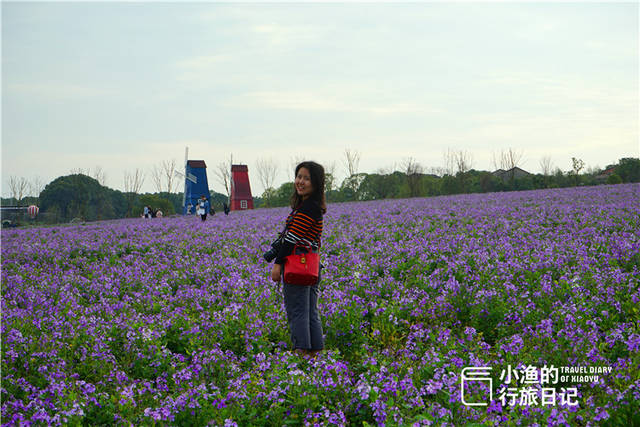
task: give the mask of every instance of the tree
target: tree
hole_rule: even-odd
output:
[[[619,184],[623,182],[621,177],[618,174],[614,173],[607,177],[607,184]]]
[[[442,175],[454,176],[455,173],[456,155],[451,149],[447,148],[447,150],[443,153],[444,163],[443,171]]]
[[[105,186],[106,184],[106,173],[102,167],[100,166],[96,166],[93,170],[91,176],[95,179],[97,180],[100,185]]]
[[[273,206],[289,206],[290,204],[291,197],[294,191],[294,182],[285,182],[277,189],[275,195],[272,200]]]
[[[155,190],[159,193],[160,192],[162,192],[162,173],[161,166],[159,165],[153,165],[151,172],[151,176]]]
[[[640,182],[640,158],[623,158],[619,160],[619,163],[615,170],[616,174],[619,175],[623,182]]]
[[[175,192],[177,183],[176,176],[176,163],[175,159],[165,160],[162,163],[162,167],[164,174],[166,182],[166,192],[171,193]]]
[[[363,181],[360,186],[360,190],[363,200],[373,200],[384,199],[388,197],[390,190],[387,185],[387,181],[384,174],[376,173],[374,174],[368,174]]]
[[[158,193],[164,192],[169,193],[175,193],[178,182],[176,178],[176,163],[175,158],[171,160],[164,160],[158,165],[153,165],[151,176],[153,181],[154,187]]]
[[[344,189],[345,183],[353,194],[353,197],[357,199],[357,194],[358,188],[363,178],[357,177],[358,173],[358,169],[360,160],[360,153],[356,150],[345,149],[345,157],[344,162],[347,172],[347,176],[343,182],[342,186]]]
[[[11,192],[13,198],[16,200],[19,207],[23,198],[26,194],[29,184],[26,178],[22,177],[10,176],[9,181],[10,192]]]
[[[232,155],[230,155],[229,161],[222,161],[215,167],[214,172],[215,175],[220,184],[224,187],[228,200],[230,196],[231,177]]]
[[[520,163],[523,157],[523,153],[515,150],[511,148],[501,150],[499,154],[492,152],[492,161],[495,169],[499,169],[508,170],[517,167]]]
[[[89,220],[113,218],[114,214],[111,195],[106,187],[101,186],[98,181],[91,177],[81,174],[74,174],[58,178],[47,185],[40,195],[41,203],[41,209],[52,213],[56,216],[58,221],[66,221],[78,217]]]
[[[145,177],[143,172],[138,168],[133,171],[124,171],[124,186],[125,192],[129,193],[133,193],[137,194],[140,190],[144,182]]]
[[[549,176],[552,174],[553,166],[552,161],[550,156],[543,156],[540,160],[539,165],[540,163],[541,170],[543,175],[545,176]]]
[[[345,166],[347,170],[347,176],[349,177],[358,173],[358,169],[360,160],[360,153],[356,150],[353,151],[349,149],[345,149]]]
[[[439,177],[442,177],[447,173],[446,168],[442,167],[437,167],[431,166],[433,167],[429,167],[428,172]]]
[[[492,153],[493,161],[495,169],[502,169],[506,171],[510,171],[510,180],[513,181],[515,176],[515,168],[518,167],[523,157],[523,152],[518,152],[511,148],[506,149],[508,150],[501,150],[500,154]]]
[[[32,180],[29,184],[29,191],[34,198],[39,198],[40,194],[43,190],[45,186],[45,184],[41,177],[37,176],[32,179]]]
[[[360,193],[360,187],[365,178],[366,178],[367,174],[363,173],[358,173],[348,177],[344,179],[340,189],[341,193],[343,193],[344,200],[348,201],[353,200],[361,200]]]
[[[494,191],[498,188],[501,183],[499,179],[498,179],[491,173],[484,171],[479,173],[478,178],[478,182],[479,188],[481,192],[487,192]]]
[[[277,175],[278,167],[277,163],[271,158],[265,159],[261,158],[256,161],[256,169],[261,183],[264,189],[263,197],[265,198],[266,206],[270,205],[271,198],[276,194],[273,187],[276,176]]]
[[[126,195],[127,203],[127,215],[131,215],[134,201],[144,182],[144,173],[140,169],[136,168],[133,172],[125,171],[124,176],[124,187]]]
[[[325,191],[332,191],[336,186],[336,172],[335,174],[336,167],[335,162],[332,162],[326,166],[325,169]]]
[[[83,175],[90,176],[90,174],[88,170],[86,172],[83,168],[77,167],[70,170],[70,172],[71,175]]]
[[[407,184],[409,188],[409,197],[418,197],[421,193],[421,182],[424,169],[416,160],[411,157],[409,157],[402,162],[402,166],[405,173],[406,174]]]
[[[580,159],[579,159],[572,157],[572,163],[573,171],[572,171],[574,175],[578,175],[580,171],[584,168],[585,164],[583,163],[585,162]]]
[[[106,174],[103,168],[99,166],[95,166],[92,170],[88,168],[86,170],[80,167],[73,168],[70,172],[71,175],[83,175],[92,177],[98,181],[100,185],[105,186],[106,184]]]
[[[461,192],[467,192],[467,173],[471,170],[473,163],[473,156],[469,153],[465,151],[461,150],[454,153],[455,164],[457,169],[456,176],[460,182],[460,188]]]
[[[580,159],[579,159],[572,157],[572,173],[574,176],[575,181],[575,185],[577,185],[579,181],[579,175],[580,171],[584,168],[585,164],[583,163],[585,162]]]
[[[451,175],[447,174],[441,179],[440,186],[441,184],[441,190],[442,194],[455,194],[460,192],[460,183],[458,179]]]
[[[296,155],[290,158],[290,169],[292,172],[293,173],[298,164],[299,164],[305,161],[306,159],[304,156],[300,155]]]

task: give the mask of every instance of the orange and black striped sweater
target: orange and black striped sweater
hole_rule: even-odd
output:
[[[307,198],[297,209],[292,210],[286,221],[286,227],[284,234],[283,242],[276,258],[275,263],[284,264],[284,258],[292,253],[295,245],[302,246],[310,246],[313,250],[318,250],[321,244],[321,235],[323,228],[323,218],[321,209],[317,202]]]

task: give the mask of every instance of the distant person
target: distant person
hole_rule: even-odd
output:
[[[191,209],[192,211],[193,206],[190,202],[187,206],[187,215],[190,215],[191,213]]]
[[[223,202],[223,210],[226,216],[227,215],[229,214],[229,206],[225,203],[227,202]]]
[[[160,210],[157,210],[156,215],[158,218],[162,218],[163,214],[164,213]]]
[[[209,201],[206,199],[205,195],[202,195],[200,199],[198,201],[197,208],[197,212],[199,216],[200,214],[202,222],[206,221],[207,215],[209,211],[210,207]]]
[[[318,251],[321,245],[321,235],[323,228],[323,216],[326,211],[325,190],[325,174],[324,169],[320,164],[310,161],[306,161],[299,164],[295,170],[294,191],[291,198],[291,206],[292,210],[287,219],[281,242],[277,247],[277,253],[271,273],[271,279],[275,282],[283,281],[283,266],[285,258],[292,254],[296,245],[309,246],[311,251]],[[319,284],[307,285],[291,283],[284,283],[283,287],[284,303],[294,352],[310,357],[315,357],[324,347],[322,326],[318,310]]]
[[[144,218],[149,218],[150,216],[150,211],[149,207],[145,205],[144,208],[143,214]]]

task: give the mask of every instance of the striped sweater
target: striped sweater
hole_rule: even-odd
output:
[[[284,264],[284,258],[292,253],[295,245],[304,246],[311,246],[314,250],[318,250],[321,244],[321,235],[323,228],[323,223],[322,212],[319,205],[310,199],[307,199],[300,205],[298,209],[294,209],[287,217],[283,243],[277,256],[275,262],[279,264]]]

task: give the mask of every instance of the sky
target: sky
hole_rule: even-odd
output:
[[[522,155],[520,167],[531,172],[541,172],[540,159],[550,156],[553,166],[570,171],[572,156],[583,160],[587,167],[604,167],[624,157],[639,157],[639,7],[637,2],[573,3],[474,2],[352,3],[6,2],[2,1],[2,195],[8,197],[10,176],[45,183],[74,171],[103,171],[107,187],[124,190],[124,175],[138,169],[146,174],[142,192],[156,192],[150,172],[163,161],[175,160],[182,170],[187,146],[190,159],[206,161],[210,189],[225,193],[213,170],[232,155],[234,163],[248,164],[253,196],[261,196],[263,189],[255,167],[260,159],[277,164],[276,187],[292,178],[295,161],[313,159],[333,171],[339,182],[346,176],[345,149],[360,155],[358,172],[399,171],[405,159],[412,158],[428,171],[444,166],[446,151],[465,151],[477,170],[494,170],[493,157],[508,148]]]

